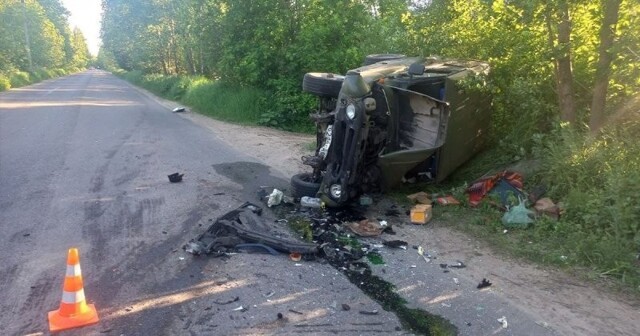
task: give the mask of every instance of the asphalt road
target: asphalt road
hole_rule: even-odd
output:
[[[101,319],[99,324],[65,332],[69,335],[194,335],[297,334],[383,335],[404,334],[397,317],[366,296],[331,266],[316,262],[294,263],[285,256],[240,254],[227,258],[194,257],[182,251],[183,244],[203,231],[211,220],[247,201],[257,202],[256,192],[260,186],[286,187],[287,180],[264,164],[232,149],[212,132],[172,112],[170,107],[108,73],[95,70],[0,93],[0,302],[0,335],[48,334],[47,312],[58,308],[61,299],[67,248],[79,247],[86,299],[96,305]],[[535,320],[493,295],[473,294],[448,316],[464,334],[489,334],[540,335],[553,333],[536,325]],[[416,263],[414,252],[397,256],[388,255],[389,273],[402,274],[404,293],[410,293],[416,274],[406,263]],[[505,314],[518,325],[504,330],[495,318]],[[183,183],[168,183],[167,175],[175,172],[186,174]],[[440,292],[445,280],[432,279],[433,287]],[[379,315],[358,314],[362,311],[379,310]],[[438,301],[435,313],[446,315]],[[429,270],[425,269],[419,279],[426,280]],[[341,309],[342,303],[354,307],[348,311]],[[446,286],[455,286],[447,274]]]
[[[102,71],[89,71],[0,94],[0,303],[0,334],[21,335],[48,331],[46,312],[59,308],[68,247],[79,247],[87,300],[97,306],[102,322],[69,333],[79,335],[108,333],[117,335],[246,334],[274,328],[277,312],[282,312],[287,320],[288,308],[306,313],[290,317],[290,332],[328,329],[327,319],[336,326],[341,318],[325,314],[337,292],[372,309],[381,308],[356,290],[328,265],[314,265],[314,276],[309,273],[310,264],[296,266],[286,258],[257,255],[239,255],[229,259],[194,258],[182,251],[181,246],[204,230],[208,221],[238,206],[247,200],[256,201],[255,192],[260,185],[286,185],[285,178],[272,176],[269,168],[231,149],[209,131],[173,113],[166,107],[113,76]],[[399,324],[392,314],[383,314],[382,319],[391,323],[378,329],[392,332]],[[166,175],[175,172],[185,173],[184,183],[170,184]],[[240,300],[230,305],[217,305],[211,301],[237,296]],[[336,278],[331,287],[324,289],[320,278]],[[300,324],[325,324],[319,327],[292,326],[296,320]],[[370,327],[350,326],[355,333]],[[244,312],[232,310],[241,305],[250,309]]]

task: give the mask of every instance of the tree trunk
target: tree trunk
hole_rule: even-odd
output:
[[[557,8],[547,2],[546,20],[546,24],[548,32],[548,39],[549,47],[553,52],[553,63],[555,75],[558,103],[560,111],[560,117],[562,121],[566,121],[571,123],[575,123],[576,119],[572,69],[570,36],[571,34],[571,23],[567,1],[560,1]],[[557,27],[558,33],[556,38],[553,25],[555,14],[558,14],[559,20]]]
[[[611,49],[613,45],[621,0],[603,0],[603,10],[604,14],[600,31],[600,36],[599,57],[596,70],[589,126],[592,134],[598,132],[604,124],[605,120],[605,109],[610,67],[614,55]]]
[[[569,122],[573,124],[576,120],[572,70],[571,55],[571,44],[570,40],[571,30],[571,23],[567,1],[560,1],[559,8],[560,20],[558,24],[558,42],[559,54],[557,60],[557,65],[558,72],[557,76],[559,105],[561,114],[561,120]]]

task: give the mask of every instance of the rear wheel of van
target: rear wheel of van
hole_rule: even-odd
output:
[[[330,73],[308,73],[304,75],[303,82],[303,91],[322,97],[326,97],[337,98],[341,89],[344,80],[344,76]]]

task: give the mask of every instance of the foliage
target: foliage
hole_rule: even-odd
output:
[[[72,34],[67,21],[69,14],[59,0],[25,0],[23,5],[22,0],[2,0],[0,4],[0,65],[0,73],[9,79],[12,87],[27,85],[39,80],[46,79],[65,74],[71,70],[77,70],[86,67],[89,57],[85,40],[80,31],[76,29]],[[30,51],[31,58],[30,62],[27,50]],[[28,47],[26,42],[27,36],[29,40]]]
[[[266,100],[266,93],[260,90],[233,86],[199,76],[165,76],[158,74],[145,74],[141,71],[115,71],[117,75],[132,83],[149,90],[162,97],[181,101],[202,113],[223,120],[248,124],[257,124],[261,114],[263,104]]]
[[[0,92],[5,91],[11,88],[11,84],[10,80],[2,75],[0,75]]]

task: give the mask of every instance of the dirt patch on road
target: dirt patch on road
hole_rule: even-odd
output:
[[[469,264],[465,277],[472,281],[486,277],[491,279],[494,284],[493,291],[529,315],[551,331],[565,335],[634,335],[640,328],[640,320],[637,315],[640,304],[634,300],[602,291],[593,284],[582,281],[557,270],[543,268],[508,258],[494,252],[482,243],[466,235],[447,227],[445,223],[436,221],[433,227],[423,227],[405,226],[406,232],[401,232],[405,239],[429,246],[438,251],[439,255],[452,259],[464,260]],[[286,177],[307,169],[300,162],[300,156],[310,153],[309,144],[314,141],[314,136],[297,134],[261,127],[235,125],[215,120],[193,113],[184,113],[183,116],[213,131],[218,137],[237,149],[262,161]]]
[[[239,151],[262,161],[288,178],[302,171],[306,171],[310,168],[301,163],[301,156],[311,154],[311,150],[307,146],[315,141],[315,136],[281,131],[265,127],[237,125],[223,122],[195,113],[186,113],[180,115],[211,130],[222,140]]]

